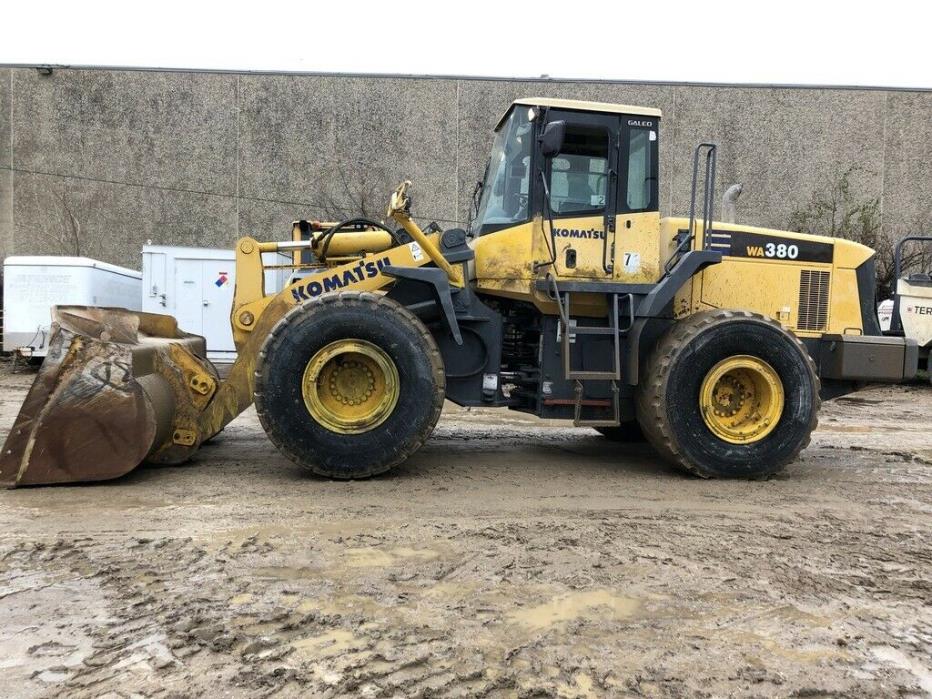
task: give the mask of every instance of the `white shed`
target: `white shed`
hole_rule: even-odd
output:
[[[149,245],[143,246],[142,311],[173,315],[183,331],[205,336],[209,360],[221,362],[233,362],[236,356],[230,324],[230,318],[235,282],[235,252],[231,249],[222,249]],[[291,273],[291,268],[266,269],[265,278],[266,293],[271,293],[282,289]],[[290,254],[266,253],[262,256],[265,265],[288,265],[291,260]]]

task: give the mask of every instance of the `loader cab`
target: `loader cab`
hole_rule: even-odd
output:
[[[532,98],[515,102],[497,125],[490,159],[478,190],[470,233],[475,237],[485,236],[523,224],[541,225],[554,272],[558,277],[652,283],[658,279],[660,265],[659,224],[659,110],[567,100]]]

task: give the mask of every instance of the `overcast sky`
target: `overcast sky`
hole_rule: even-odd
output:
[[[201,3],[196,1],[88,2],[47,0],[9,3],[1,10],[0,62],[305,71],[584,78],[710,82],[904,86],[932,88],[932,43],[929,39],[930,2],[893,0],[867,3],[784,0],[727,2],[721,0],[684,2],[639,0],[544,2],[540,0],[364,2],[349,0],[291,3],[269,1]]]

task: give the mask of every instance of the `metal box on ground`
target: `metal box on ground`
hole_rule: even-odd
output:
[[[152,245],[145,245],[143,249],[142,296],[142,311],[175,316],[181,330],[206,337],[208,359],[217,362],[233,362],[237,356],[229,321],[235,284],[235,252],[231,249],[221,249]],[[283,267],[272,268],[265,272],[266,293],[281,290],[292,269]],[[266,265],[288,265],[291,261],[291,256],[268,252],[262,257]]]
[[[47,352],[51,321],[50,308],[56,305],[80,305],[124,308],[137,311],[141,309],[142,274],[138,271],[83,257],[55,256],[9,256],[3,262],[3,350],[29,356],[44,357]]]

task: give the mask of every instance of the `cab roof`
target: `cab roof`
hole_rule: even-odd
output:
[[[645,116],[658,118],[662,116],[660,109],[621,104],[564,99],[536,97],[528,97],[515,100],[496,125],[496,130],[501,124],[507,115],[515,105],[550,107],[571,110]]]

